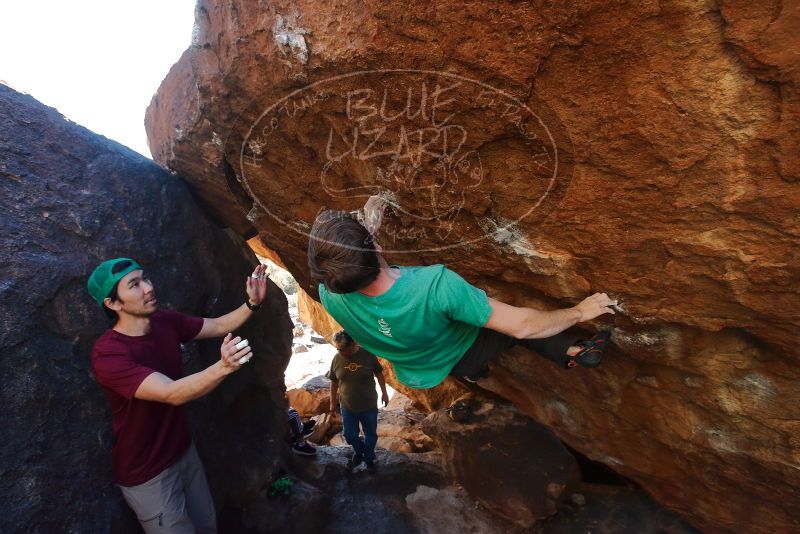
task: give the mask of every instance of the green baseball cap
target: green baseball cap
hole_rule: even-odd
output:
[[[118,282],[126,275],[131,272],[142,268],[136,261],[126,258],[115,258],[102,263],[93,271],[88,280],[88,291],[94,300],[102,307],[104,299],[108,297]]]

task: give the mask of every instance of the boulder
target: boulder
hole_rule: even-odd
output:
[[[285,266],[279,256],[276,252],[266,247],[258,237],[253,237],[247,240],[248,245],[255,253],[257,257],[266,259],[274,263],[285,270]]]
[[[700,534],[700,532],[674,513],[663,509],[644,492],[637,488],[599,484],[582,483],[578,488],[581,493],[572,495],[571,503],[564,507],[560,513],[541,522],[537,527],[548,534],[570,534],[590,531],[594,534],[614,534],[632,532],[640,534]]]
[[[512,405],[474,397],[461,400],[468,401],[473,411],[464,423],[455,422],[444,410],[433,413],[422,422],[422,430],[434,440],[443,457],[443,467],[447,476],[465,489],[469,495],[493,513],[523,528],[530,528],[537,521],[555,514],[560,503],[571,494],[580,481],[580,471],[575,459],[548,428],[538,424]]]
[[[547,3],[445,2],[410,10],[399,2],[338,3],[334,6],[282,0],[264,6],[239,0],[201,0],[192,45],[170,72],[147,110],[146,125],[155,160],[186,177],[209,210],[242,235],[255,235],[282,258],[303,289],[315,297],[306,262],[308,226],[322,207],[356,210],[369,194],[381,192],[393,202],[379,239],[391,263],[446,264],[502,302],[548,309],[570,306],[594,291],[605,291],[620,300],[619,312],[584,327],[613,329],[616,345],[598,370],[565,373],[521,350],[500,358],[484,386],[509,399],[580,452],[619,471],[703,530],[737,529],[765,533],[797,530],[800,508],[791,505],[800,489],[797,449],[800,351],[797,344],[800,262],[797,227],[800,204],[800,89],[798,4],[724,0],[714,3]]]
[[[3,503],[0,532],[137,532],[140,528],[111,479],[112,418],[105,398],[90,372],[91,345],[110,324],[86,290],[86,280],[97,263],[116,256],[131,256],[145,266],[158,292],[161,306],[200,316],[215,317],[243,304],[245,279],[258,261],[242,239],[217,227],[195,204],[183,181],[135,152],[82,128],[32,98],[0,84],[0,255],[3,265],[0,277],[0,353],[2,440],[0,447],[0,499]],[[280,437],[285,429],[285,409],[280,378],[290,356],[291,326],[283,293],[270,283],[267,303],[238,333],[249,339],[255,355],[250,363],[224,381],[214,392],[188,405],[191,432],[201,455],[218,510],[256,494],[275,469]],[[219,359],[220,339],[185,344],[185,373],[196,372]]]
[[[281,266],[277,264],[273,265],[267,264],[267,269],[266,273],[273,282],[288,296],[294,296],[298,291],[297,283],[290,273]]]
[[[289,477],[292,484],[288,495],[270,496],[268,487],[263,490],[242,508],[230,506],[219,516],[218,524],[220,532],[244,532],[302,534],[312,534],[321,532],[325,525],[330,498],[322,491],[309,483]]]
[[[307,439],[313,443],[324,444],[332,443],[337,436],[341,436],[342,426],[341,418],[338,414],[334,414],[327,412],[312,418],[316,420],[316,422],[313,433]],[[344,445],[343,439],[340,443],[335,443]]]
[[[387,410],[395,410],[411,412],[420,412],[424,411],[424,407],[416,402],[415,400],[397,391],[391,396],[389,403],[386,407]],[[429,414],[429,411],[425,412]]]
[[[302,417],[311,417],[329,411],[330,389],[330,380],[323,375],[319,375],[308,380],[301,387],[288,390],[286,393],[289,405],[299,412]]]
[[[320,334],[324,337],[329,338],[335,333],[341,330],[341,326],[331,317],[317,301],[312,298],[302,288],[298,290],[298,315],[300,320],[306,324],[311,325],[314,331]]]
[[[417,453],[430,451],[434,449],[434,441],[421,430],[420,424],[426,415],[417,412],[383,409],[378,412],[378,446],[399,452],[410,453]]]
[[[472,534],[492,534],[513,530],[498,524],[498,519],[488,514],[473,504],[463,490],[452,487],[438,489],[420,485],[416,491],[405,498],[406,505],[411,513],[415,526],[421,534],[457,533]]]

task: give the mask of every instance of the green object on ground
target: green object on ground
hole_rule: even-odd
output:
[[[286,476],[282,476],[275,480],[272,484],[269,491],[269,497],[275,497],[281,495],[285,496],[289,495],[293,484],[291,480]]]

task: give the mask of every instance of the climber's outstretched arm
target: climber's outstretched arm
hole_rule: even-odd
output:
[[[604,293],[595,293],[574,307],[564,309],[548,311],[515,307],[490,298],[489,301],[493,311],[484,327],[521,339],[534,339],[550,337],[559,333],[579,322],[588,321],[606,313],[615,313],[611,306],[616,305],[616,301],[611,299]]]

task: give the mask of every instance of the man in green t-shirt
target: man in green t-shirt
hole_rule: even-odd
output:
[[[440,265],[424,267],[400,267],[388,265],[373,235],[379,226],[383,205],[379,197],[372,197],[365,207],[366,227],[349,213],[329,210],[318,215],[310,234],[308,257],[311,276],[319,282],[320,301],[334,319],[365,349],[392,362],[399,382],[414,388],[428,388],[438,385],[449,373],[475,382],[481,376],[488,362],[510,346],[520,344],[566,368],[577,366],[594,367],[599,364],[610,337],[610,332],[601,332],[585,342],[561,332],[577,323],[591,320],[602,314],[614,312],[611,306],[617,304],[604,293],[595,293],[572,308],[549,311],[515,307],[487,297],[484,291],[471,285],[456,273]]]
[[[340,405],[345,439],[352,447],[354,452],[350,464],[352,468],[359,465],[363,459],[368,469],[374,469],[374,451],[377,441],[377,396],[374,379],[377,378],[382,394],[382,401],[385,407],[389,401],[381,365],[375,356],[362,348],[343,330],[334,335],[333,343],[338,351],[333,360],[327,376],[331,380],[330,397],[330,411],[334,414]],[[359,424],[364,434],[363,440],[359,436]]]

